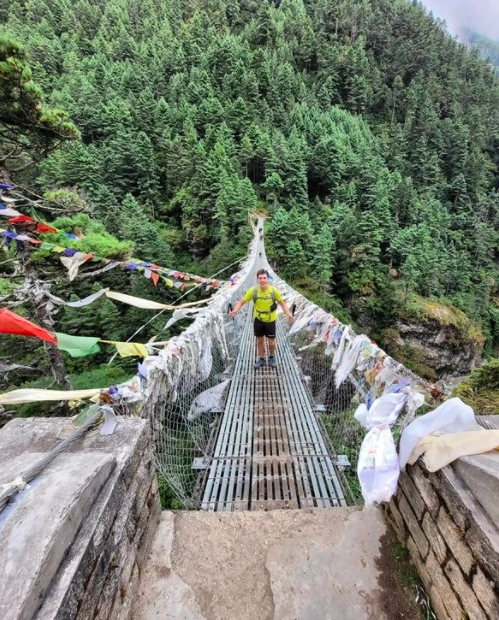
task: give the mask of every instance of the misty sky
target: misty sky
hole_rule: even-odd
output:
[[[499,39],[499,0],[422,0],[424,5],[436,15],[446,21],[449,29],[454,34],[458,34],[464,27],[469,29],[494,38]]]

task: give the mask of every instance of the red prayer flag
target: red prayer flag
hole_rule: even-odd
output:
[[[157,273],[153,272],[151,274],[151,278],[155,286],[157,286],[160,277]]]
[[[14,313],[6,308],[2,308],[0,311],[0,332],[16,335],[33,336],[52,343],[57,344],[56,338],[53,334],[24,318]]]
[[[33,217],[24,215],[20,215],[9,219],[7,224],[22,224],[36,221]]]
[[[41,222],[38,222],[37,226],[36,227],[36,232],[41,233],[54,233],[59,232],[59,230],[51,226]]]

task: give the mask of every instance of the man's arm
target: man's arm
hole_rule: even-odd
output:
[[[286,303],[286,302],[282,299],[278,302],[281,307],[284,313],[288,318],[291,323],[294,323],[295,319],[292,315]]]
[[[242,307],[244,305],[247,303],[245,299],[243,298],[239,300],[233,309],[229,314],[230,314],[231,318],[235,318],[235,317],[238,312]]]

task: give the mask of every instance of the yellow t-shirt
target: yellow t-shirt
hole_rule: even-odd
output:
[[[257,290],[257,298],[254,304],[253,318],[257,318],[263,322],[272,322],[277,320],[277,311],[270,311],[273,302],[271,292],[273,291],[276,303],[281,301],[282,297],[280,293],[276,288],[269,285],[265,293],[258,285]],[[246,293],[243,298],[247,303],[253,300],[253,293],[255,287],[251,287]]]

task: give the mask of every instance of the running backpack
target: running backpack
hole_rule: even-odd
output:
[[[269,287],[272,301],[272,304],[269,312],[264,312],[256,311],[260,314],[270,314],[270,312],[273,312],[277,309],[277,307],[274,289],[273,287]],[[258,298],[258,288],[259,287],[255,286],[253,292],[253,303],[255,303]]]

